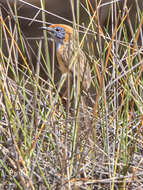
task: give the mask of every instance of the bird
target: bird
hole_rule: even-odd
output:
[[[82,49],[76,46],[77,42],[76,34],[71,26],[64,24],[51,24],[51,25],[44,27],[42,27],[42,29],[47,31],[51,36],[54,40],[56,45],[56,54],[59,66],[59,68],[62,74],[66,73],[70,73],[73,79],[74,67],[76,72],[75,75],[77,78],[78,74],[78,70],[79,72],[79,79],[85,91],[86,90],[87,92],[91,84],[91,71],[86,57],[85,54]],[[74,58],[73,64],[74,65],[70,66],[71,62]],[[75,54],[76,50],[78,52],[76,56],[75,58]]]

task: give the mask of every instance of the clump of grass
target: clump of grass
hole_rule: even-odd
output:
[[[16,17],[14,26],[12,26],[10,17],[6,25],[2,12],[0,16],[1,25],[0,34],[0,40],[1,44],[0,53],[1,57],[0,76],[0,85],[1,89],[0,100],[0,189],[8,188],[15,189],[89,189],[134,189],[142,187],[142,147],[143,103],[142,88],[143,84],[142,75],[142,59],[141,48],[138,44],[139,38],[142,34],[141,30],[142,24],[142,15],[139,8],[135,30],[132,27],[131,22],[127,11],[116,15],[116,12],[119,8],[116,3],[112,4],[110,13],[107,20],[112,20],[113,24],[107,23],[105,30],[102,29],[99,24],[99,19],[97,11],[92,12],[93,8],[88,0],[84,8],[87,12],[89,17],[89,23],[82,36],[80,42],[86,43],[85,53],[90,64],[92,73],[92,84],[91,91],[85,95],[86,100],[90,100],[90,104],[83,105],[80,99],[75,99],[73,105],[78,103],[80,109],[76,110],[70,106],[70,101],[66,101],[67,110],[60,95],[61,90],[67,78],[61,79],[60,84],[56,83],[54,51],[54,46],[52,56],[48,51],[48,46],[46,32],[43,39],[35,40],[35,45],[37,48],[36,62],[32,62],[31,56],[32,48],[27,38],[24,37],[19,24],[16,6],[12,16]],[[77,31],[84,27],[79,26],[79,10],[78,10],[77,22],[74,15],[74,27],[78,23]],[[44,66],[44,71],[47,75],[47,81],[40,76],[40,71]],[[42,46],[46,44],[46,56],[42,50]],[[96,11],[101,6],[99,3],[96,8]],[[83,6],[80,2],[77,7]],[[128,21],[128,29],[125,22]],[[92,40],[88,41],[89,36]],[[74,10],[75,4],[72,4]],[[50,61],[50,57],[54,58]],[[131,35],[128,35],[129,30]]]

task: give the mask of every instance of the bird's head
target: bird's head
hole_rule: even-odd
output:
[[[64,24],[54,24],[52,25],[48,26],[50,27],[42,27],[42,29],[46,30],[52,37],[55,41],[56,42],[57,50],[60,48],[63,43],[70,40],[70,38],[71,40],[73,35],[73,31],[72,27],[69,26]]]

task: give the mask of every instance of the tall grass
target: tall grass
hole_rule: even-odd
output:
[[[85,46],[84,50],[90,65],[92,73],[92,85],[88,94],[84,92],[78,94],[71,104],[70,99],[64,100],[61,96],[62,89],[65,89],[68,76],[61,76],[59,83],[56,73],[55,46],[54,42],[50,43],[53,51],[49,51],[49,45],[46,31],[43,38],[35,39],[35,45],[37,53],[33,51],[29,41],[24,35],[19,22],[20,18],[17,13],[17,7],[15,3],[15,10],[10,9],[11,15],[6,23],[1,11],[0,14],[0,20],[1,24],[0,31],[0,86],[1,90],[0,99],[0,188],[3,189],[112,189],[142,189],[142,171],[143,163],[142,155],[143,99],[143,94],[142,90],[143,86],[142,72],[143,68],[142,55],[142,12],[138,6],[136,18],[136,25],[134,29],[130,20],[128,8],[123,11],[117,11],[119,8],[117,2],[112,4],[105,28],[101,28],[99,20],[98,11],[100,4],[94,9],[89,1],[84,5],[79,1],[75,4],[71,1],[73,13],[73,26],[78,32],[79,38],[78,44],[81,49]],[[84,12],[87,12],[89,21],[86,27],[79,20],[80,9],[84,6]],[[41,77],[41,69],[47,75],[46,80]],[[43,23],[45,23],[45,16],[46,12],[43,11]],[[77,7],[77,18],[75,17],[74,8]],[[80,97],[84,96],[85,100],[84,105]],[[12,27],[12,20],[14,17],[15,23]],[[31,60],[35,53],[36,59]],[[43,45],[46,52],[42,51]],[[40,5],[44,10],[44,4]]]

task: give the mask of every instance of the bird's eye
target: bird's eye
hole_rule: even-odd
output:
[[[56,30],[58,33],[60,31],[57,27]]]

